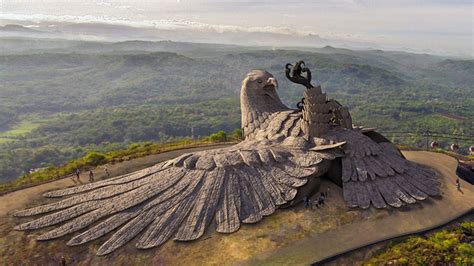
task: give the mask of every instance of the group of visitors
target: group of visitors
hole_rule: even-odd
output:
[[[318,201],[314,200],[313,205],[310,198],[305,196],[303,199],[304,207],[307,208],[311,208],[315,207],[318,208],[324,206],[325,204],[326,199],[327,199],[329,194],[330,188],[328,187],[326,191],[327,192],[321,192],[317,200]]]
[[[73,176],[71,176],[72,181],[76,184],[78,183],[82,183],[80,181],[80,176],[81,172],[79,168],[78,167],[75,171]],[[94,174],[92,170],[89,170],[88,177],[89,175],[89,182],[92,183],[95,181],[94,176]],[[107,167],[104,167],[104,171],[107,178],[110,178],[110,173]]]
[[[71,177],[71,178],[74,182],[75,183],[81,183],[80,180],[80,174],[81,172],[79,168],[75,170],[75,180],[74,177]],[[89,182],[91,182],[91,183],[95,181],[94,178],[94,174],[91,169],[90,171],[89,169]]]

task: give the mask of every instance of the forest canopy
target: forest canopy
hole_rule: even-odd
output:
[[[279,94],[287,105],[293,107],[302,97],[303,89],[288,82],[284,76],[284,64],[301,59],[313,70],[313,84],[320,84],[329,96],[349,107],[355,123],[377,128],[395,142],[415,146],[425,145],[422,135],[390,135],[389,132],[422,132],[426,130],[451,134],[474,135],[474,60],[462,60],[429,55],[375,50],[355,51],[330,47],[280,50],[233,46],[177,44],[163,46],[161,42],[100,43],[100,49],[95,49],[98,43],[72,41],[60,49],[46,49],[47,45],[22,49],[4,49],[0,56],[0,181],[12,180],[32,169],[62,164],[70,160],[79,158],[93,151],[101,153],[128,147],[132,144],[151,141],[160,143],[183,138],[205,136],[222,131],[210,137],[223,138],[223,132],[229,134],[240,127],[239,91],[241,81],[250,69],[264,69],[274,74],[280,83]],[[463,152],[473,143],[467,140],[448,139],[438,139],[443,148],[456,141],[460,144]],[[4,44],[15,46],[15,39],[10,39]]]

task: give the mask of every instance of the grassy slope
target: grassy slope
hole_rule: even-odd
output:
[[[10,126],[8,130],[0,131],[0,144],[21,139],[30,133],[34,130],[47,123],[48,121],[47,119],[33,115],[31,115],[26,117],[20,118],[18,122]]]
[[[474,221],[467,221],[459,224],[453,228],[445,229],[423,236],[413,236],[400,242],[392,242],[388,248],[379,252],[372,258],[363,263],[369,265],[394,264],[409,264],[426,265],[445,264],[470,265],[474,264],[474,247],[472,243],[474,240]]]

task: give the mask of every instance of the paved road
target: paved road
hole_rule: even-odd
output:
[[[364,220],[348,224],[321,234],[310,236],[291,245],[262,255],[250,261],[249,264],[283,265],[303,265],[323,260],[348,250],[368,245],[367,244],[394,237],[441,225],[474,208],[474,187],[461,179],[461,191],[457,190],[455,186],[457,161],[453,158],[443,154],[420,151],[403,151],[406,158],[415,162],[432,167],[442,175],[442,196],[438,199],[427,200],[419,204],[413,205],[410,209],[392,210],[388,216],[374,220]]]

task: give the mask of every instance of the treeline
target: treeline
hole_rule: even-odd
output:
[[[237,129],[227,133],[221,130],[206,137],[202,137],[198,139],[194,139],[186,138],[171,142],[165,143],[156,143],[150,142],[132,143],[127,148],[115,150],[107,152],[90,151],[80,158],[72,160],[62,165],[54,165],[25,173],[17,179],[6,183],[0,184],[0,192],[12,190],[50,180],[61,178],[73,174],[76,170],[83,171],[87,170],[109,163],[113,164],[149,155],[182,148],[190,148],[212,143],[231,142],[237,142],[242,140],[241,130]]]
[[[240,127],[240,119],[238,103],[236,100],[224,100],[199,103],[193,105],[153,106],[143,106],[108,109],[104,108],[85,112],[62,115],[51,120],[46,124],[33,131],[29,134],[14,141],[0,144],[0,181],[4,182],[15,178],[32,169],[47,167],[59,164],[83,156],[91,150],[105,152],[126,148],[133,143],[151,141],[163,143],[190,137],[200,138],[221,130],[229,132]]]

